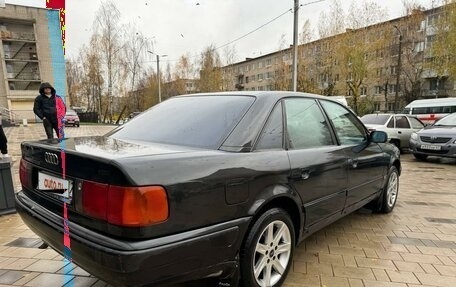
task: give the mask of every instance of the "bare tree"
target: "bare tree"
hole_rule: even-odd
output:
[[[82,95],[81,91],[82,73],[81,68],[78,64],[78,61],[75,59],[67,59],[66,62],[66,75],[68,91],[69,99],[72,106],[81,106],[81,95]]]
[[[304,23],[301,29],[301,32],[299,36],[299,44],[305,44],[311,42],[314,38],[314,32],[311,26],[311,24],[309,20],[307,19]]]
[[[320,38],[324,38],[338,34],[344,32],[345,28],[345,13],[342,7],[341,0],[333,0],[330,5],[329,13],[327,14],[324,12],[320,13],[318,28],[318,31]]]
[[[223,51],[224,62],[225,66],[230,67],[228,68],[224,68],[223,71],[222,80],[223,78],[222,90],[227,91],[232,90],[235,86],[235,77],[236,77],[234,69],[231,67],[237,60],[237,52],[236,47],[233,43],[233,45],[229,45],[224,48]]]
[[[120,12],[112,0],[105,0],[96,13],[94,27],[95,25],[95,32],[98,36],[97,38],[102,56],[106,75],[107,73],[107,90],[108,104],[110,108],[109,115],[110,121],[112,121],[113,114],[112,107],[113,88],[114,90],[120,73],[120,52],[122,49],[121,40],[124,34],[120,22],[121,13]]]
[[[123,78],[128,78],[130,83],[130,93],[132,93],[135,107],[138,111],[140,107],[139,98],[136,85],[137,85],[138,77],[142,70],[144,61],[147,54],[147,51],[151,49],[152,45],[151,41],[140,32],[138,28],[134,24],[130,24],[130,25],[126,27],[126,37],[123,51],[123,55],[122,60],[124,69],[125,77]]]

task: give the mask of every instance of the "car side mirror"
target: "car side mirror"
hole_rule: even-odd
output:
[[[371,142],[376,143],[386,143],[388,139],[388,136],[386,132],[380,131],[374,131],[370,133],[370,138]]]

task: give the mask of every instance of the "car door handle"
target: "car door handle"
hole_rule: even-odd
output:
[[[349,166],[350,164],[352,168],[357,168],[358,166],[358,159],[350,159],[348,160]]]
[[[402,134],[402,132],[400,131],[398,131],[398,134]]]

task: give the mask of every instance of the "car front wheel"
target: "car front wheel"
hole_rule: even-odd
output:
[[[388,174],[388,179],[384,188],[384,190],[382,198],[382,205],[381,212],[386,213],[387,213],[391,212],[394,208],[397,200],[399,189],[399,174],[397,168],[394,166],[392,166]]]
[[[262,214],[255,222],[248,234],[241,251],[241,278],[243,286],[270,287],[274,287],[281,286],[291,266],[295,243],[295,232],[293,223],[287,212],[279,208],[273,208]]]

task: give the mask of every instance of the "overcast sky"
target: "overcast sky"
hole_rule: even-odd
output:
[[[175,60],[185,53],[192,55],[199,54],[206,46],[213,44],[217,47],[233,40],[257,28],[293,7],[293,0],[114,0],[121,13],[122,23],[136,23],[146,37],[153,39],[155,52],[168,55],[163,61],[167,59],[171,61]],[[281,36],[284,35],[288,44],[292,43],[293,13],[289,12],[280,18],[248,36],[236,42],[237,60],[242,60],[246,57],[255,57],[275,51],[279,48]],[[96,11],[100,6],[103,0],[66,0],[66,57],[76,56],[81,46],[87,44],[92,32],[92,27]],[[331,0],[321,2],[301,7],[299,15],[299,25],[300,29],[306,19],[310,19],[313,29],[317,32],[318,17],[322,11],[328,11]],[[401,16],[403,12],[402,0],[375,0],[378,4],[386,8],[391,19]],[[45,7],[46,0],[6,0],[7,3],[41,7]],[[416,0],[427,9],[433,5],[433,0]],[[351,0],[342,0],[346,10],[350,6]],[[301,5],[315,0],[300,0]],[[364,0],[353,0],[359,3]],[[223,58],[223,48],[220,53]]]

